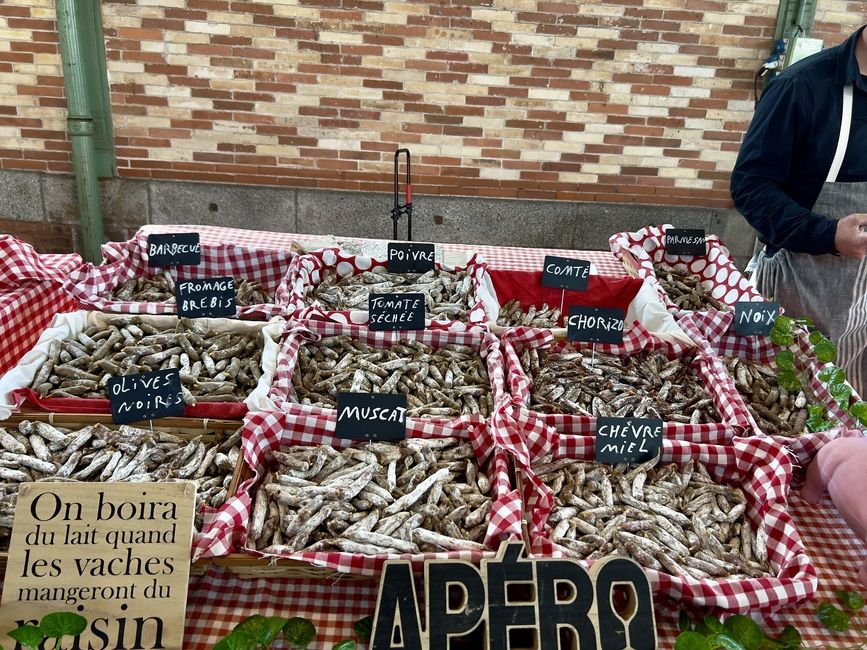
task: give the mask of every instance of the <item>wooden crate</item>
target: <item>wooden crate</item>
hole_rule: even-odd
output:
[[[244,424],[241,420],[214,419],[201,419],[181,417],[171,417],[157,420],[132,423],[129,425],[149,430],[153,423],[153,429],[170,433],[186,439],[190,439],[207,432],[203,440],[221,442],[230,436]],[[0,421],[0,428],[16,428],[24,420],[45,422],[57,427],[75,429],[94,424],[102,424],[111,429],[116,429],[120,426],[113,423],[110,414],[83,414],[49,413],[38,411],[29,411],[11,415],[8,419]],[[228,490],[230,496],[236,493],[240,484],[241,470],[244,465],[242,454],[233,471]],[[204,573],[210,560],[206,559],[195,563],[191,568],[191,573]],[[0,575],[4,574],[8,556],[8,550],[0,550]]]

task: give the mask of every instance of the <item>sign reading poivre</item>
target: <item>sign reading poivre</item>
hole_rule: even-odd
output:
[[[676,229],[672,228],[665,231],[665,252],[674,255],[681,255],[702,256],[707,254],[707,248],[705,231],[701,229]]]
[[[576,291],[586,291],[590,275],[590,262],[585,260],[573,259],[549,255],[545,256],[541,284],[546,287],[558,289],[564,289]]]
[[[86,618],[89,625],[79,637],[64,639],[64,648],[107,648],[178,649],[182,647],[196,488],[193,482],[164,483],[23,483],[19,490],[0,610],[0,645],[10,649],[18,646],[6,633],[20,625],[36,625],[45,614],[70,610]]]
[[[110,377],[107,386],[113,422],[118,424],[174,416],[182,416],[184,412],[184,405],[182,397],[179,369],[167,369],[131,375],[125,375]]]
[[[662,444],[663,438],[663,420],[652,418],[620,418],[599,417],[596,424],[595,447],[595,462],[611,464],[644,462],[656,456]]]
[[[337,403],[337,417],[335,435],[341,438],[356,440],[401,440],[405,438],[406,428],[407,395],[403,394],[382,394],[339,392]]]
[[[235,316],[236,310],[234,279],[229,276],[204,279],[179,280],[176,284],[177,288],[177,312],[179,316],[193,318]]]
[[[579,306],[572,306],[569,311],[569,315],[567,323],[567,339],[575,341],[609,343],[622,343],[623,337],[625,312],[618,308],[602,308]]]
[[[408,272],[423,273],[435,269],[435,245],[430,243],[411,243],[389,242],[387,252],[387,269],[389,273],[404,273]]]
[[[148,261],[148,266],[197,265],[201,264],[201,254],[199,233],[178,233],[174,234],[150,234],[147,241]]]
[[[779,306],[778,302],[750,301],[740,301],[735,303],[735,315],[733,325],[733,333],[740,336],[755,335],[768,335],[776,319],[779,315]]]

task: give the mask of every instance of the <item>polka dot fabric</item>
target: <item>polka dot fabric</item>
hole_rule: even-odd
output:
[[[740,301],[765,301],[764,297],[755,289],[733,263],[729,252],[716,235],[707,235],[707,254],[701,257],[669,254],[665,249],[665,231],[672,227],[669,223],[661,226],[649,226],[636,232],[623,232],[613,235],[609,240],[610,249],[628,268],[632,267],[640,278],[647,279],[654,287],[669,311],[677,317],[691,311],[682,309],[673,303],[656,278],[654,264],[662,262],[680,268],[686,268],[701,279],[703,286],[709,290],[714,298],[730,306]]]
[[[317,305],[311,306],[307,304],[307,295],[323,280],[325,270],[333,269],[342,278],[350,277],[364,272],[385,273],[387,269],[386,260],[344,253],[338,248],[330,248],[297,257],[288,270],[288,288],[286,302],[282,305],[290,316],[297,319],[327,320],[344,324],[367,324],[369,313],[365,310],[326,310]],[[436,263],[436,269],[455,272],[466,271],[471,278],[469,322],[433,320],[426,320],[426,328],[462,331],[472,327],[485,326],[490,319],[481,299],[482,288],[490,283],[487,277],[487,266],[480,256],[473,256],[465,266],[454,267]]]

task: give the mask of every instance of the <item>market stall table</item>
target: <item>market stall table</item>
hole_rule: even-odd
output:
[[[266,577],[242,578],[221,566],[213,566],[203,575],[191,577],[188,599],[185,649],[209,648],[241,620],[254,614],[307,617],[317,626],[319,633],[316,648],[328,648],[341,639],[352,636],[352,626],[357,619],[373,614],[377,588],[376,581],[339,577],[326,579]],[[768,623],[778,630],[785,624],[792,624],[801,631],[805,643],[811,648],[819,644],[847,645],[862,639],[862,633],[837,634],[828,632],[813,614],[818,601],[835,601],[835,589],[859,590],[856,574],[867,550],[839,516],[830,499],[815,507],[802,503],[795,490],[791,498],[792,517],[819,575],[819,584],[816,601],[789,608],[772,617]],[[585,259],[594,263],[601,275],[625,276],[623,266],[610,252],[496,247],[455,244],[439,244],[443,251],[473,251],[482,253],[493,268],[521,270],[538,270],[547,254]],[[230,243],[267,248],[288,248],[295,242],[313,241],[320,238],[314,235],[249,231],[205,226],[167,226],[144,226],[143,233],[199,232],[205,243]],[[677,635],[677,611],[668,604],[661,604],[657,616],[660,647],[671,648]],[[43,328],[32,325],[32,317],[27,324],[0,319],[0,335],[5,340],[22,340]],[[23,291],[18,297],[17,310],[44,313],[47,308],[43,295],[33,291]],[[351,239],[346,241],[362,242],[375,240]]]

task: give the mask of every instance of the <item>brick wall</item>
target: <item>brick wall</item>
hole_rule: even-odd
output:
[[[319,0],[240,2],[221,0],[105,1],[102,5],[119,171],[124,177],[244,183],[332,189],[391,191],[392,153],[399,145],[411,148],[417,193],[675,205],[729,206],[728,178],[743,133],[752,114],[753,72],[769,51],[777,8],[777,0],[611,0],[603,1],[485,0],[405,2],[362,0]],[[2,0],[0,7],[0,168],[69,172],[70,165],[53,0]],[[835,45],[866,19],[867,3],[819,0],[815,35]]]

